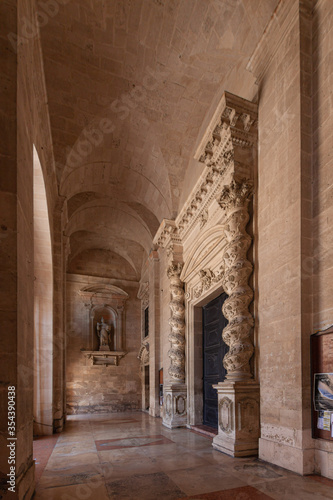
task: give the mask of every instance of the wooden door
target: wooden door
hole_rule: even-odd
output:
[[[218,428],[218,405],[217,392],[212,386],[225,379],[226,371],[223,366],[222,360],[228,349],[222,338],[222,331],[227,324],[227,321],[223,315],[222,310],[222,306],[227,295],[223,293],[203,307],[203,424],[214,428]]]

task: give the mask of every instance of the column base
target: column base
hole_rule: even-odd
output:
[[[218,392],[218,434],[213,440],[212,444],[215,449],[234,457],[241,457],[257,455],[260,431],[259,424],[259,403],[260,399],[259,390],[259,385],[252,380],[246,381],[226,381],[213,386]]]
[[[185,427],[187,424],[187,386],[184,384],[173,384],[164,386],[164,396],[163,400],[164,402],[163,421],[163,425],[171,429],[179,427]]]

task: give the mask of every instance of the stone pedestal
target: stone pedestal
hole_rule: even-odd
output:
[[[213,447],[217,450],[234,457],[244,457],[258,454],[259,424],[259,404],[260,398],[259,389],[259,385],[252,381],[227,381],[212,386],[218,391],[218,417],[219,423],[218,430],[218,434],[213,441]]]
[[[184,427],[187,423],[187,388],[185,384],[177,384],[167,385],[164,388],[164,404],[163,421],[163,425],[171,429],[179,427]]]

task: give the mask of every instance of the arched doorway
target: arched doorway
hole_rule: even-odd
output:
[[[33,197],[34,235],[34,396],[33,401],[34,435],[53,434],[53,268],[50,226],[43,172],[36,148],[34,146],[33,151]]]

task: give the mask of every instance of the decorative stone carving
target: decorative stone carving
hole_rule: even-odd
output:
[[[245,432],[254,437],[259,438],[259,429],[257,421],[257,417],[259,413],[259,406],[258,402],[255,398],[247,397],[238,402],[238,430]]]
[[[171,394],[167,394],[166,398],[165,399],[165,411],[166,415],[170,417],[172,412],[172,398]]]
[[[231,380],[239,380],[251,377],[249,361],[253,354],[254,348],[251,339],[251,329],[253,325],[253,318],[248,308],[254,294],[248,284],[249,277],[252,272],[252,265],[247,259],[247,252],[251,244],[251,238],[246,231],[246,226],[249,220],[249,216],[247,208],[252,195],[252,185],[251,181],[237,182],[233,180],[231,184],[223,189],[219,202],[221,206],[227,213],[225,225],[225,235],[227,242],[223,255],[224,266],[223,287],[229,297],[225,301],[223,307],[223,313],[230,323],[224,328],[222,336],[224,341],[230,348],[223,361],[224,366],[228,372],[227,378]]]
[[[229,434],[234,430],[233,413],[233,401],[227,397],[223,397],[219,402],[219,424],[220,428],[224,433]]]
[[[87,352],[97,352],[96,335],[97,323],[101,323],[101,315],[105,318],[106,313],[111,318],[110,321],[112,325],[112,342],[110,347],[110,337],[106,338],[110,333],[109,324],[97,332],[102,332],[99,349],[106,352],[109,350],[124,352],[123,348],[125,327],[123,323],[125,303],[129,295],[123,290],[113,285],[105,285],[97,284],[86,286],[78,292],[87,310],[87,324],[86,341],[85,341]]]
[[[177,415],[182,416],[186,414],[186,398],[182,395],[177,395],[179,396],[175,396],[175,411]]]
[[[200,297],[205,290],[209,290],[213,284],[218,282],[222,280],[223,276],[223,266],[220,266],[218,272],[213,272],[211,269],[207,268],[202,270],[201,269],[199,273],[200,279],[200,284],[195,287],[194,292],[194,297],[198,298],[199,297]]]
[[[187,389],[185,384],[178,384],[173,383],[172,385],[168,385],[164,386],[164,406],[163,425],[169,428],[173,428],[182,427],[186,425],[187,417]]]
[[[86,358],[86,359],[90,360],[90,365],[93,366],[97,365],[98,366],[118,366],[120,360],[128,353],[124,351],[91,351],[81,350],[81,352]]]
[[[202,212],[200,216],[200,228],[201,228],[207,223],[208,219],[208,210],[206,207]]]
[[[183,283],[180,279],[180,275],[182,270],[183,264],[179,263],[172,263],[167,270],[167,275],[170,281],[171,302],[170,300],[171,317],[169,321],[171,328],[171,332],[168,337],[171,343],[171,349],[167,352],[171,362],[168,372],[172,380],[182,384],[185,380],[185,316],[184,293]]]
[[[149,343],[147,342],[141,345],[141,346],[137,357],[140,361],[142,365],[146,365],[149,364]]]
[[[101,351],[110,351],[111,333],[111,326],[107,324],[104,322],[104,318],[102,316],[101,321],[102,322],[97,322],[97,327],[96,327],[99,340],[100,344],[99,349]]]

